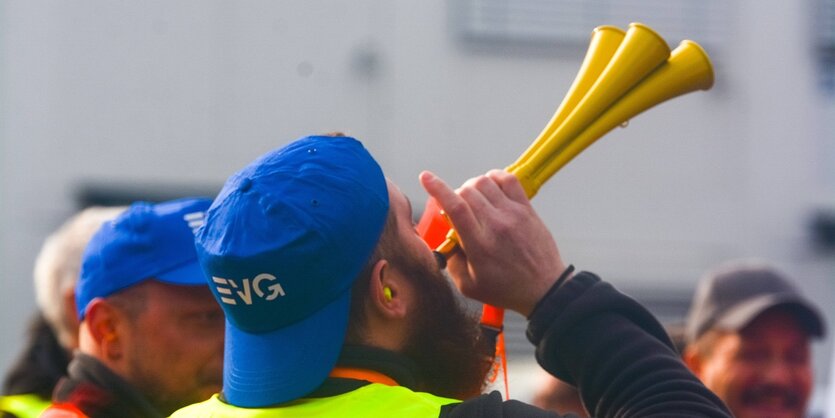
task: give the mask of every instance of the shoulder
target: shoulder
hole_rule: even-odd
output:
[[[438,417],[444,405],[460,403],[458,400],[436,396],[426,392],[416,392],[401,386],[389,386],[381,384],[373,383],[347,393],[325,398],[308,398],[292,404],[287,408],[295,408],[296,416],[304,416],[303,412],[311,406],[325,410],[337,410],[345,412],[345,416],[363,416],[367,417],[388,416],[417,417]],[[356,411],[354,415],[346,413],[351,411]]]
[[[7,418],[38,416],[51,404],[50,399],[44,398],[37,394],[31,393],[25,394],[4,395],[0,396],[0,417]]]
[[[237,408],[223,402],[219,398],[217,393],[208,400],[184,407],[174,412],[169,418],[203,417],[213,416],[207,412],[220,412],[225,411],[228,413]]]
[[[560,416],[553,412],[546,411],[531,405],[515,400],[503,401],[499,392],[495,391],[457,404],[452,404],[444,406],[441,411],[440,418],[469,418],[473,417],[482,418],[557,418]]]
[[[222,417],[248,418],[261,417],[320,417],[323,411],[340,411],[341,416],[386,417],[392,416],[413,417],[437,417],[442,406],[460,401],[439,397],[428,393],[416,392],[404,387],[372,383],[352,391],[334,396],[315,398],[304,398],[276,406],[261,408],[239,408],[225,403],[216,395],[206,401],[185,407],[172,414],[170,418],[191,418]]]

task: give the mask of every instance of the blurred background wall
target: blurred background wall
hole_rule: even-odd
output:
[[[673,47],[686,36],[702,43],[714,59],[717,83],[711,91],[695,93],[658,106],[604,137],[553,178],[533,201],[559,242],[565,260],[597,273],[649,305],[665,322],[680,320],[699,275],[712,266],[731,258],[757,256],[771,260],[792,274],[835,324],[835,254],[825,232],[835,206],[835,90],[833,86],[835,8],[832,1],[741,0],[737,1],[554,1],[467,0],[401,1],[379,0],[327,1],[22,1],[0,1],[0,370],[4,372],[20,345],[26,319],[34,309],[31,267],[43,239],[74,211],[87,204],[216,193],[225,178],[263,152],[310,133],[342,131],[362,139],[394,181],[411,197],[418,212],[426,198],[416,179],[421,169],[432,169],[453,183],[514,161],[549,120],[577,72],[593,26],[641,21],[659,30]],[[531,351],[521,336],[522,320],[511,318],[511,362],[517,365],[511,394],[524,399],[530,385]],[[829,380],[830,338],[814,347],[819,393]],[[815,410],[826,407],[818,392]]]

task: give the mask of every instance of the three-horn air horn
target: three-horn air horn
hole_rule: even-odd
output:
[[[640,23],[632,23],[626,32],[611,26],[601,26],[594,29],[589,48],[576,78],[554,115],[539,135],[523,154],[506,169],[520,180],[529,198],[533,197],[547,180],[595,141],[616,127],[657,104],[693,91],[711,89],[714,79],[712,64],[704,50],[695,42],[684,40],[672,53],[666,42],[650,28]],[[455,249],[458,243],[456,233],[450,226],[436,202],[430,198],[418,226],[418,231],[426,242],[445,260]],[[482,323],[500,329],[504,312],[500,309],[485,305]]]

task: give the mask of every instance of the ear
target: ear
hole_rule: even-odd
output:
[[[113,361],[120,359],[123,354],[123,349],[119,331],[120,324],[123,320],[122,315],[115,307],[102,298],[96,298],[88,305],[84,321],[86,322],[89,333],[98,349],[99,352],[105,359]]]
[[[78,347],[78,332],[79,324],[76,306],[75,295],[74,289],[71,288],[64,291],[62,295],[63,309],[64,310],[62,320],[63,324],[70,333],[62,338],[61,344],[65,346],[65,348],[71,351]],[[70,341],[63,341],[68,339]]]
[[[372,270],[369,288],[369,294],[373,309],[380,315],[389,319],[400,319],[406,316],[408,309],[408,302],[409,298],[405,280],[391,265],[387,260],[382,259],[375,264]]]
[[[700,378],[702,363],[701,358],[694,347],[692,345],[685,347],[682,355],[682,359],[685,364],[691,371],[695,375]]]

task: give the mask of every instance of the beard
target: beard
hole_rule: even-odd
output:
[[[133,354],[128,356],[127,364],[130,384],[140,394],[160,413],[167,416],[179,409],[192,404],[204,401],[222,389],[222,369],[208,364],[193,376],[182,376],[177,384],[164,380],[160,375],[160,371],[147,368],[145,356],[137,354],[151,352],[152,348],[139,343],[132,347]]]
[[[741,404],[742,409],[753,409],[758,411],[752,415],[769,414],[761,411],[765,410],[780,411],[779,416],[790,416],[798,418],[803,417],[808,397],[803,394],[802,389],[781,384],[764,383],[745,389],[742,393],[740,398],[734,405]],[[777,411],[770,414],[777,415]],[[742,411],[731,411],[735,413]]]
[[[458,399],[466,399],[478,396],[485,385],[487,375],[493,363],[495,348],[491,339],[483,337],[477,316],[467,310],[454,291],[449,281],[438,267],[422,264],[415,258],[400,257],[396,266],[411,280],[417,294],[418,314],[414,316],[411,333],[404,346],[402,352],[416,363],[420,371],[422,384],[418,389],[439,396]]]

